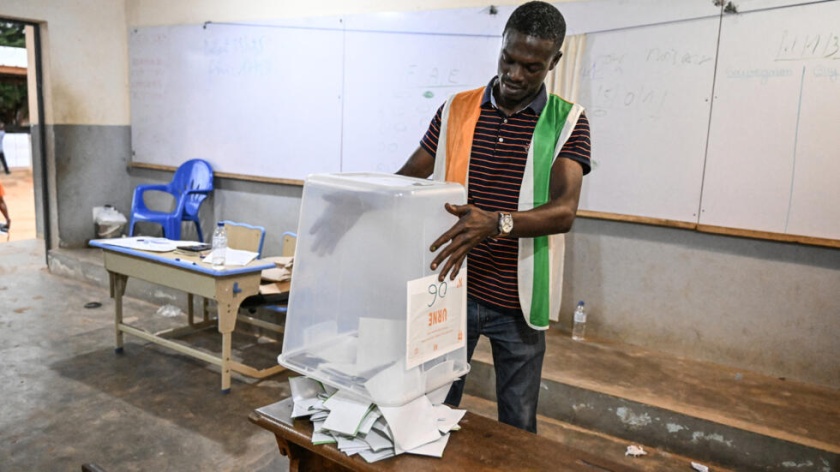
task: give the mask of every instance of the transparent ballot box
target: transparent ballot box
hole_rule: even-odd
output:
[[[456,279],[439,282],[430,265],[436,253],[430,251],[431,244],[458,220],[444,209],[445,203],[462,204],[466,203],[466,191],[460,184],[437,182],[388,174],[364,173],[313,174],[305,180],[289,302],[282,351],[277,361],[285,367],[334,387],[351,391],[382,406],[400,406],[436,389],[443,388],[470,370],[466,358],[466,268],[462,268]]]

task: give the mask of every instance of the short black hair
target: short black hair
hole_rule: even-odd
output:
[[[562,46],[566,32],[566,22],[559,10],[551,4],[541,1],[529,1],[516,8],[506,23],[503,33],[513,30],[526,35],[554,41],[558,49]]]

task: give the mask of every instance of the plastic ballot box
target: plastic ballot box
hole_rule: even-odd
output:
[[[430,266],[435,254],[429,250],[433,242],[458,220],[444,209],[445,203],[465,204],[467,195],[462,185],[386,174],[365,173],[311,174],[304,184],[295,260],[282,349],[278,362],[285,367],[334,387],[351,391],[382,406],[400,406],[434,390],[444,388],[470,370],[466,358],[466,268],[462,268],[455,280],[438,281]]]

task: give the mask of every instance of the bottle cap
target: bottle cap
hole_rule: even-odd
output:
[[[583,306],[585,305],[583,300],[580,300],[578,304],[579,306]]]

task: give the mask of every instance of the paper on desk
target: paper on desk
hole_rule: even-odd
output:
[[[323,426],[325,429],[350,436],[356,435],[363,420],[372,407],[372,403],[357,396],[342,390],[341,389],[324,402],[324,406],[330,410],[330,412]]]
[[[440,458],[442,456],[450,435],[448,433],[437,440],[407,451],[406,452],[413,454],[431,456]]]
[[[389,458],[395,456],[394,448],[390,448],[389,449],[385,449],[376,452],[372,451],[362,451],[358,454],[365,459],[368,463],[372,463],[380,460]]]
[[[293,408],[291,415],[292,418],[298,418],[310,416],[317,411],[313,407],[321,401],[317,399],[301,399],[299,400],[295,400]]]
[[[392,440],[383,433],[376,430],[372,430],[366,434],[364,440],[369,446],[372,451],[377,452],[385,449],[389,449],[393,450],[393,444]]]
[[[336,443],[339,450],[348,455],[360,454],[367,462],[374,462],[407,452],[441,458],[448,443],[449,431],[460,429],[457,424],[465,414],[465,410],[454,410],[447,406],[434,406],[425,394],[401,407],[379,407],[350,391],[338,390],[316,381],[308,381],[295,377],[289,380],[293,390],[294,409],[298,408],[297,402],[302,402],[301,409],[307,410],[313,426],[312,443],[317,444]],[[319,389],[335,391],[330,397]]]
[[[230,248],[226,248],[224,266],[242,266],[246,265],[258,257],[258,253]],[[208,263],[212,263],[212,253],[204,258],[202,262]]]
[[[393,435],[396,449],[408,451],[433,441],[437,441],[441,436],[437,424],[437,416],[433,406],[426,396],[422,396],[400,407],[379,407],[389,426]]]
[[[293,418],[308,416],[312,414],[316,411],[312,407],[320,403],[319,394],[324,393],[324,390],[320,382],[310,378],[302,376],[289,378],[290,388],[293,400],[293,410],[291,416]]]
[[[368,434],[376,422],[381,416],[381,414],[379,410],[375,408],[372,408],[363,420],[359,428],[358,433],[361,434]]]
[[[446,405],[438,405],[433,407],[436,417],[438,430],[442,433],[447,433],[457,427],[458,424],[465,414],[467,410],[457,409],[453,409]]]
[[[320,409],[318,408],[319,404],[322,408],[322,403],[316,404],[309,408],[314,411],[310,416],[310,421],[315,422],[319,420],[322,424],[329,414],[329,410]]]
[[[128,237],[126,238],[99,239],[92,241],[108,245],[140,250],[154,252],[168,252],[173,251],[177,248],[180,241],[173,241],[165,238],[147,237]]]
[[[335,443],[336,439],[328,432],[323,429],[323,422],[313,422],[313,428],[312,443],[316,445],[328,444]]]
[[[350,456],[364,450],[370,450],[370,446],[361,438],[351,438],[340,435],[336,437],[338,449]]]

